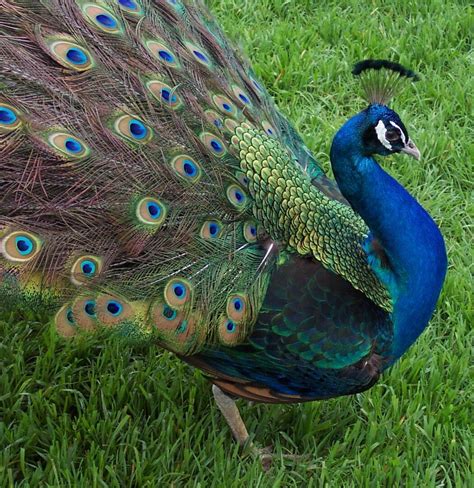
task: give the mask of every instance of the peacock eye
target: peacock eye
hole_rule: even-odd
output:
[[[396,129],[388,129],[385,134],[385,138],[390,142],[394,142],[400,139],[401,137],[400,132]]]

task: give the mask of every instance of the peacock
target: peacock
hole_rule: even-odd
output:
[[[0,296],[4,306],[48,310],[59,335],[69,338],[104,330],[131,344],[160,345],[203,372],[213,385],[213,394],[237,441],[244,446],[250,439],[235,403],[235,397],[263,403],[294,403],[319,400],[366,391],[410,347],[428,324],[445,279],[447,260],[443,236],[425,209],[373,158],[402,152],[419,160],[420,154],[399,116],[387,105],[396,93],[418,77],[413,71],[388,60],[364,60],[353,67],[369,105],[343,125],[333,139],[330,155],[335,181],[328,177],[288,120],[282,115],[240,51],[227,40],[202,1],[171,0],[0,0]]]

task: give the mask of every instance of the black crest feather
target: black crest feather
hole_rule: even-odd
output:
[[[409,69],[398,63],[386,60],[378,60],[366,59],[368,60],[363,60],[355,64],[352,73],[354,76],[358,76],[365,71],[370,69],[377,70],[385,69],[390,70],[402,76],[413,79],[411,81],[419,81],[419,76],[413,71]]]
[[[386,60],[380,60],[366,59],[355,64],[351,74],[360,77],[365,96],[369,103],[387,104],[400,89],[404,78],[414,82],[419,80],[419,76],[413,71],[404,67],[401,64]]]

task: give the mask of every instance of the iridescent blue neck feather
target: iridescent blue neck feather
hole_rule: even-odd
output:
[[[387,284],[394,303],[392,318],[394,326],[394,337],[389,360],[389,365],[400,357],[416,339],[426,326],[432,314],[441,290],[447,267],[447,259],[443,237],[433,220],[415,199],[394,179],[383,170],[364,145],[363,134],[370,124],[376,123],[377,114],[365,110],[348,121],[335,136],[331,150],[331,163],[337,181],[341,191],[354,209],[364,220],[371,231],[370,239],[376,239],[388,258],[389,264],[388,271],[376,263],[369,263],[381,280]]]

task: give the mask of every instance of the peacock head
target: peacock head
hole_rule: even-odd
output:
[[[397,113],[385,105],[376,103],[370,105],[363,113],[366,118],[366,126],[362,134],[362,142],[364,149],[367,154],[376,154],[384,156],[401,152],[408,154],[418,160],[420,157],[420,153],[415,144],[411,141],[406,128]]]
[[[406,128],[398,114],[387,106],[388,102],[399,90],[406,80],[417,81],[418,77],[414,72],[405,68],[399,64],[384,60],[365,60],[356,64],[352,72],[356,76],[360,77],[365,96],[370,106],[360,114],[359,125],[362,131],[362,143],[364,152],[368,155],[376,154],[384,156],[401,152],[408,154],[416,159],[420,158],[420,152],[410,138]]]

